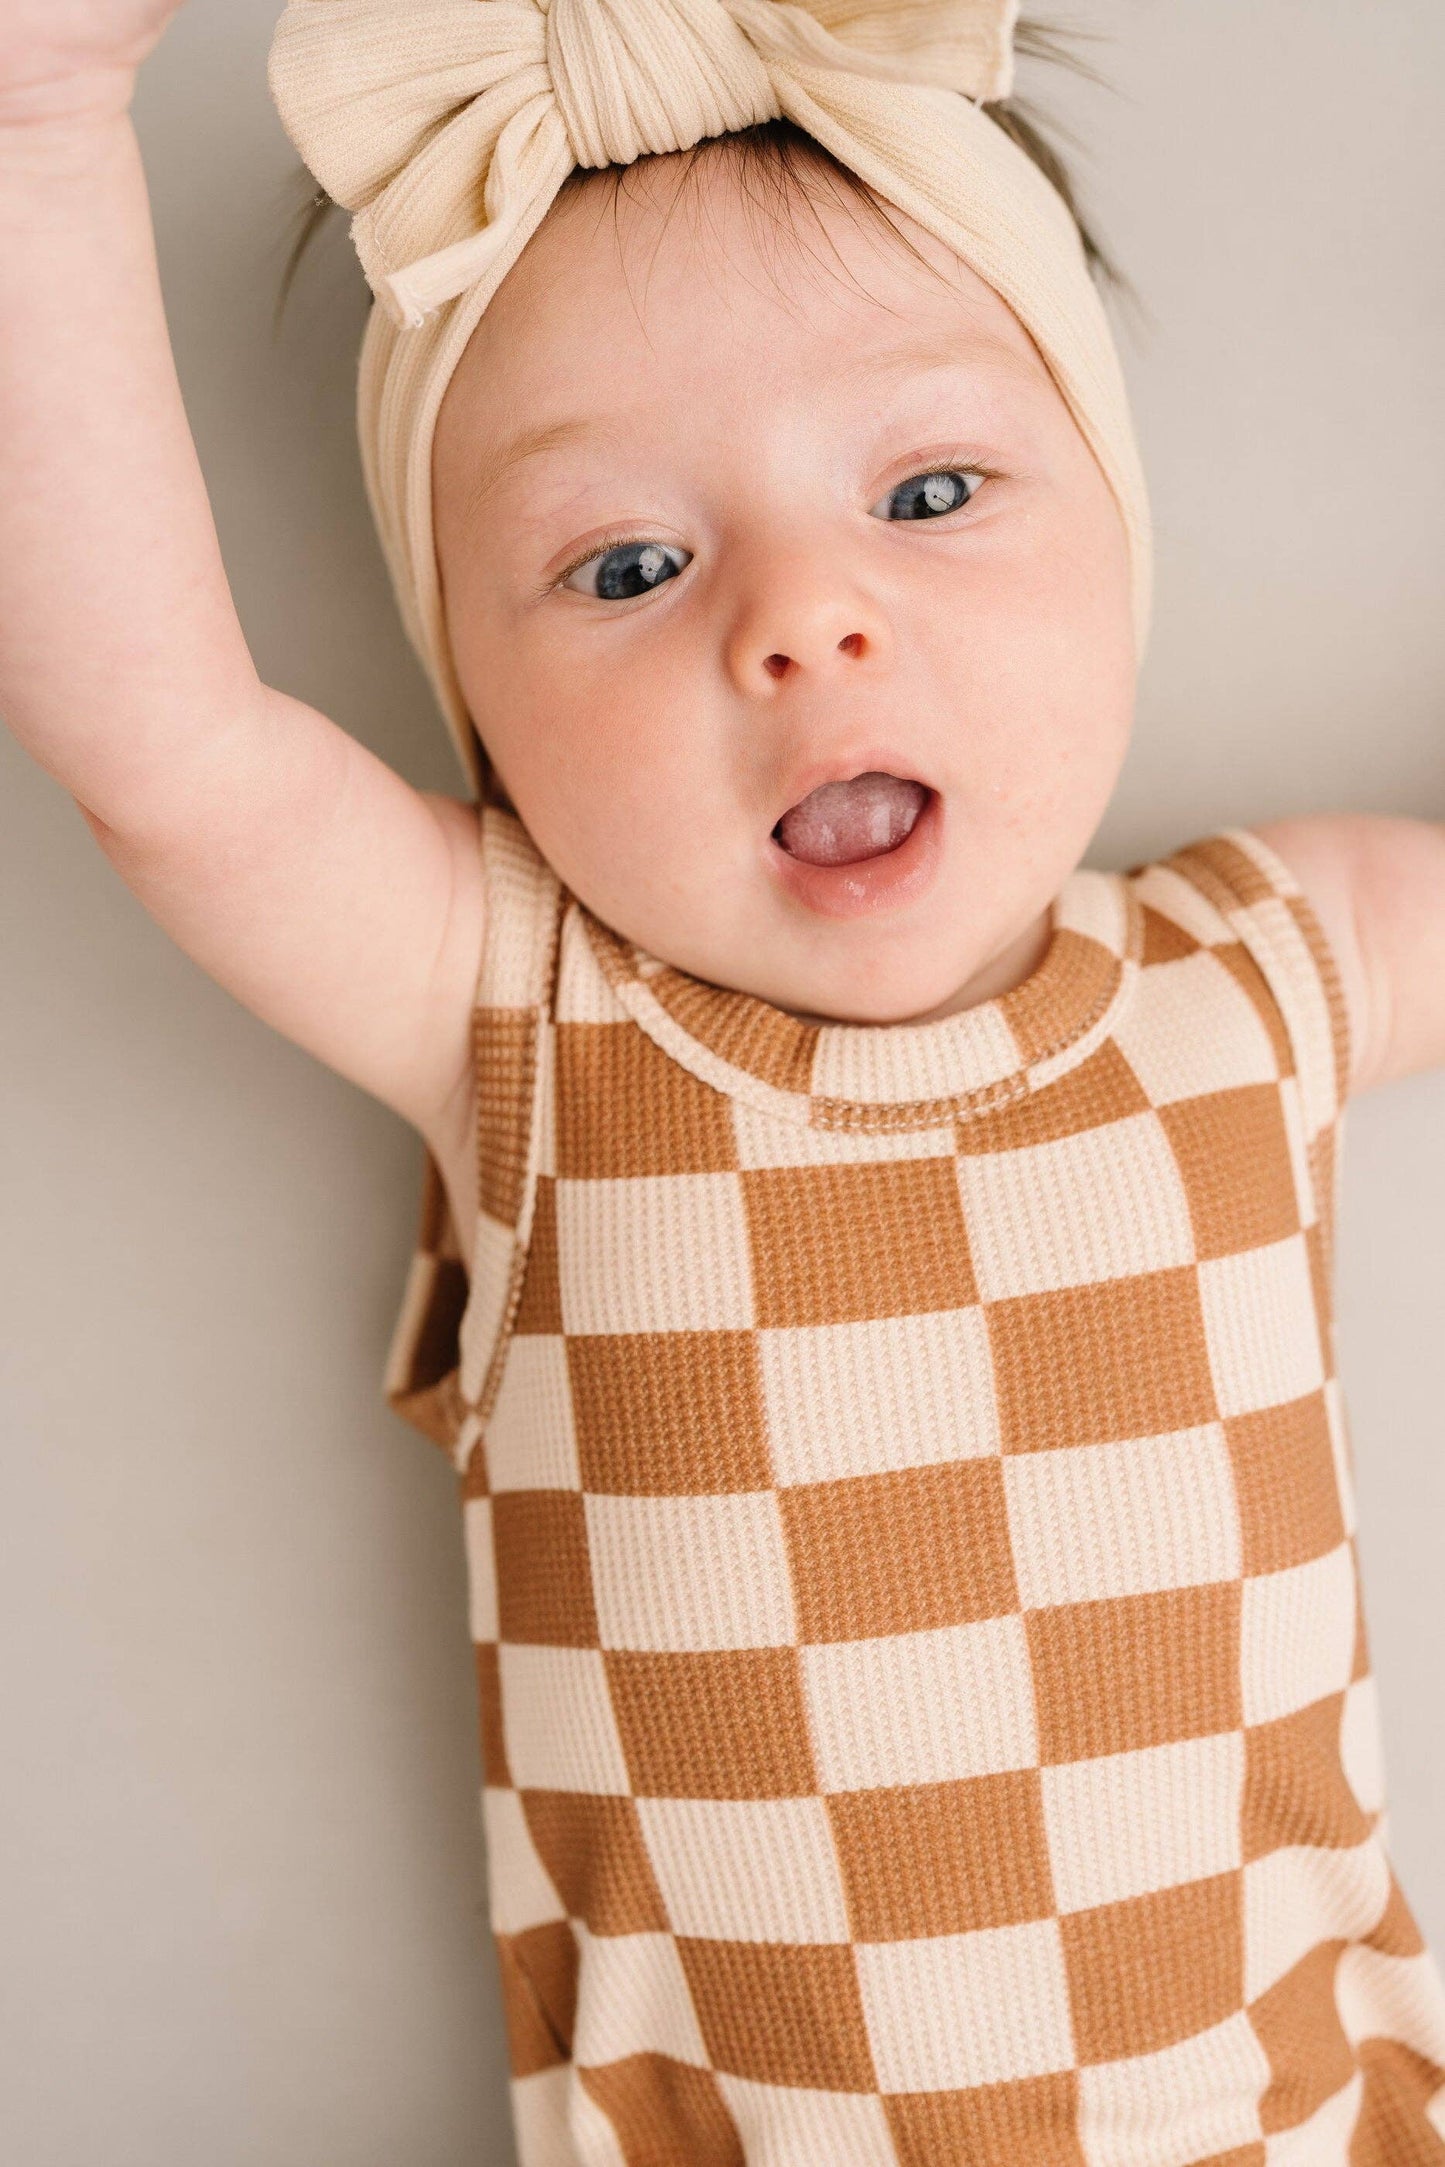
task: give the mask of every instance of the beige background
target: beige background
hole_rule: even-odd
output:
[[[3,740],[0,864],[0,1196],[4,1805],[0,2155],[36,2167],[494,2167],[511,2161],[494,1960],[485,1933],[472,1690],[459,1533],[448,1466],[380,1404],[378,1375],[410,1244],[421,1148],[404,1126],[259,1026],[164,942],[101,859],[68,799]],[[1086,192],[1152,315],[1124,332],[1160,531],[1160,608],[1134,752],[1090,862],[1123,865],[1226,823],[1349,805],[1445,818],[1445,400],[1445,9],[1427,0],[1072,0],[1073,15],[1112,34],[1098,56],[1118,94],[1048,83],[1047,99],[1087,143]],[[424,786],[460,787],[394,623],[358,489],[348,407],[362,300],[339,233],[312,265],[278,341],[268,319],[296,185],[262,77],[273,0],[194,0],[145,77],[139,102],[181,371],[244,621],[265,674],[322,704]],[[1383,1694],[1398,1862],[1423,1926],[1445,1955],[1445,1853],[1434,1838],[1445,1793],[1444,1572],[1445,1075],[1398,1084],[1351,1107],[1340,1279],[1343,1369],[1355,1426],[1366,1581]]]

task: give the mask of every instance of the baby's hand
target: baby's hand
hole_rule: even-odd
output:
[[[155,46],[183,0],[5,0],[0,12],[0,124],[67,117],[127,105],[135,72]]]

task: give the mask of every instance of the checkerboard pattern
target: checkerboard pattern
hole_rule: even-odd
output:
[[[1331,1340],[1332,1245],[1349,1034],[1336,968],[1311,907],[1258,836],[1235,828],[1123,875],[1078,869],[1056,902],[1046,958],[1014,993],[926,1027],[810,1026],[637,954],[561,889],[512,815],[487,806],[482,830],[491,905],[476,1011],[481,1223],[468,1273],[430,1161],[420,1242],[386,1380],[393,1405],[452,1453],[461,1480],[483,1740],[485,1831],[523,2167],[940,2167],[1403,2167],[1445,2161],[1445,1992],[1388,1863],[1377,1718],[1359,1601],[1350,1447]]]

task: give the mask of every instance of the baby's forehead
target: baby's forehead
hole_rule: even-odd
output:
[[[833,184],[802,196],[777,186],[760,192],[725,158],[664,158],[577,179],[550,210],[483,315],[457,377],[464,397],[469,383],[492,406],[561,395],[583,374],[589,393],[602,394],[609,366],[629,378],[644,370],[656,394],[674,377],[684,382],[724,350],[762,387],[804,369],[812,378],[902,373],[951,363],[1037,381],[1048,376],[1033,341],[1002,297],[970,266],[905,214]]]

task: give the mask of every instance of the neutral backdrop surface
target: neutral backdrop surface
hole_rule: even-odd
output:
[[[167,944],[102,860],[70,800],[0,735],[0,1529],[0,1729],[8,1762],[0,1812],[0,2157],[53,2167],[508,2167],[505,2067],[494,1960],[485,1927],[473,1694],[458,1516],[448,1464],[384,1409],[379,1374],[412,1237],[421,1145],[400,1122],[264,1029]],[[1147,306],[1120,326],[1159,521],[1159,606],[1132,756],[1088,862],[1122,866],[1229,823],[1347,806],[1445,818],[1445,251],[1445,13],[1436,0],[1069,0],[1065,17],[1096,28],[1110,93],[1029,70],[1027,88],[1079,135],[1084,194]],[[423,787],[462,787],[394,621],[357,481],[350,394],[364,299],[340,231],[318,251],[278,338],[270,320],[289,218],[304,195],[263,83],[273,0],[193,0],[144,76],[139,105],[180,369],[242,615],[264,674],[325,707]],[[1374,1655],[1382,1682],[1395,1854],[1422,1926],[1445,1955],[1445,1568],[1445,1074],[1359,1098],[1349,1108],[1339,1293]]]

